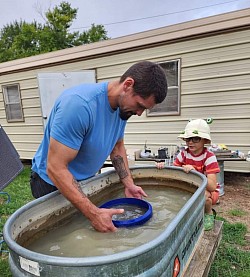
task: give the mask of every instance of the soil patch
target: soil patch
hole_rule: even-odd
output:
[[[220,203],[214,206],[218,216],[222,217],[231,223],[242,223],[246,225],[248,232],[245,239],[249,240],[249,244],[246,248],[250,251],[250,174],[236,173],[229,172],[225,172],[224,181],[225,185],[224,186],[224,190],[225,194],[220,197]]]

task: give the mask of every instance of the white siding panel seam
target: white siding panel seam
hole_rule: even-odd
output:
[[[40,132],[37,131],[35,134],[34,133],[31,129],[28,133],[27,131],[17,132],[19,133],[15,132],[12,131],[10,126],[5,126],[6,128],[4,129],[9,130],[5,132],[9,133],[7,134],[11,136],[14,135],[26,135],[24,136],[30,135],[40,135],[38,136],[42,135],[42,137],[44,133],[42,131]]]
[[[25,140],[26,141],[20,140],[12,140],[14,139],[10,140],[13,142],[11,143],[18,144],[16,143],[26,144],[24,145],[29,144],[33,144],[38,145],[42,142],[40,140],[38,141],[31,140],[33,141]]]
[[[21,90],[23,91],[30,90],[34,89],[34,90],[38,89],[38,86],[36,85],[32,86],[21,86]]]
[[[230,92],[234,91],[236,92],[240,91],[249,90],[250,92],[250,86],[248,87],[243,87],[223,89],[211,90],[196,91],[188,92],[183,91],[181,94],[181,95],[185,95],[202,94],[215,93],[222,92],[220,93],[226,92]]]
[[[141,120],[140,119],[136,120],[135,119],[128,122],[127,125],[131,125],[135,123],[137,124],[146,123],[172,123],[181,122],[185,122],[187,123],[190,118],[189,117],[169,119],[169,117],[167,116],[163,119],[156,119],[152,117],[151,117]],[[217,120],[215,121],[222,120],[232,120],[232,117],[213,117],[213,120]],[[234,119],[250,119],[250,117],[246,116],[234,116],[233,120]]]
[[[41,108],[41,106],[39,105],[25,105],[23,108],[23,110],[33,108]]]
[[[218,103],[206,104],[190,105],[185,105],[181,106],[181,109],[186,108],[191,108],[208,107],[213,107],[217,106],[215,107],[222,106],[228,106],[245,105],[250,105],[250,102],[233,102],[229,103]]]
[[[18,150],[19,154],[21,152],[28,152],[32,153],[33,151],[33,153],[37,151],[35,150],[29,149],[19,148]]]
[[[15,83],[31,80],[35,80],[37,79],[33,77],[35,76],[28,76],[23,77],[19,77],[18,79],[18,77],[11,79],[13,78],[6,80],[6,76],[1,82],[1,84],[3,84]],[[0,76],[1,78],[1,74]]]
[[[211,60],[206,62],[196,63],[190,64],[186,63],[186,65],[182,65],[182,69],[186,69],[200,66],[204,66],[208,65],[219,64],[230,62],[241,61],[245,61],[249,59],[250,59],[250,56],[246,55],[247,56],[243,56],[235,58],[221,59],[221,57],[216,58],[215,60]],[[206,54],[205,52],[204,54]]]
[[[22,96],[21,98],[22,100],[26,100],[33,99],[31,100],[35,99],[39,99],[40,101],[40,99],[39,95],[35,96]]]
[[[13,123],[9,124],[1,124],[1,125],[3,128],[8,127],[6,128],[19,127],[37,127],[35,126],[39,127],[44,125],[42,124],[33,123],[35,124],[22,123],[18,124],[19,123]]]
[[[28,118],[39,118],[39,123],[41,119],[42,122],[42,114],[41,113],[31,114],[26,114],[27,111],[25,111],[25,119]]]
[[[226,74],[217,75],[219,74],[215,75],[211,75],[209,76],[207,75],[203,77],[189,78],[186,79],[182,78],[182,82],[198,81],[202,80],[217,79],[225,78],[229,77],[233,77],[242,76],[246,75],[247,78],[250,78],[250,72],[242,72],[238,73]]]
[[[172,134],[179,135],[180,133],[180,131],[164,131],[158,130],[160,131],[126,131],[125,134],[128,135],[132,135],[149,134]],[[225,133],[230,134],[241,133],[246,134],[250,133],[250,129],[246,129],[242,130],[232,130],[234,131],[228,130],[224,130],[216,131],[214,130],[210,132],[213,134],[221,134]],[[21,134],[20,132],[19,134]]]
[[[226,145],[230,148],[228,149],[232,148],[241,149],[242,147],[246,147],[248,152],[249,150],[250,144],[240,144],[236,143],[238,144],[228,144]]]
[[[226,133],[229,134],[233,133],[231,134],[239,133],[248,134],[250,133],[250,129],[237,130],[233,129],[234,130],[219,130],[221,131],[214,130],[210,133],[215,134],[222,134]]]
[[[136,131],[130,132],[132,131],[126,131],[125,134],[128,135],[133,135],[148,134],[180,134],[180,132],[176,131],[165,131],[159,130],[157,131]]]

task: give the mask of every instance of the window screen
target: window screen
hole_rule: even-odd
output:
[[[24,121],[23,113],[20,95],[20,90],[19,85],[6,85],[8,86],[3,86],[3,91],[5,107],[6,114],[7,120],[8,122],[19,121]]]
[[[173,115],[176,115],[180,113],[180,67],[180,60],[175,60],[173,61],[161,62],[160,65],[164,70],[166,74],[168,83],[168,91],[167,96],[163,102],[154,106],[151,110],[147,110],[147,116]]]

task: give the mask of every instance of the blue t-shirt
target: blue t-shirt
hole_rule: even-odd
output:
[[[32,170],[38,173],[40,177],[48,183],[53,184],[46,172],[47,159],[50,136],[66,146],[79,151],[74,160],[69,163],[68,168],[76,180],[83,180],[95,175],[112,151],[117,141],[123,138],[126,121],[119,118],[119,109],[113,110],[110,105],[108,98],[108,82],[96,84],[83,84],[64,91],[56,101],[51,113],[45,129],[44,137],[32,161]]]

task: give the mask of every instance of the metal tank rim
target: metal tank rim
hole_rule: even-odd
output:
[[[41,263],[48,263],[48,256],[49,258],[49,265],[61,266],[60,265],[71,267],[90,266],[94,266],[106,264],[112,264],[117,262],[126,260],[144,254],[152,249],[157,247],[164,240],[170,235],[173,230],[175,225],[180,221],[186,212],[185,209],[189,209],[192,205],[191,199],[189,199],[182,209],[178,213],[173,219],[168,227],[156,238],[142,245],[132,249],[117,253],[109,255],[102,256],[82,257],[68,257],[52,256],[46,255],[29,250],[19,245],[11,236],[11,227],[14,222],[21,214],[37,204],[44,202],[48,199],[60,193],[56,191],[42,197],[34,200],[28,203],[20,208],[11,215],[6,222],[4,226],[3,233],[4,239],[9,248],[14,252],[20,256],[27,259]],[[201,178],[202,183],[195,192],[191,198],[196,200],[199,197],[200,191],[205,190],[207,182],[206,176],[196,171],[192,171],[188,174],[193,174]],[[116,170],[111,170],[111,171],[100,174],[88,179],[85,183],[86,184],[92,181],[100,176],[104,177],[107,175]],[[155,169],[155,166],[136,166],[130,168],[131,170],[144,169],[150,168],[151,169]],[[184,172],[182,168],[173,166],[168,166],[161,170],[167,169],[180,171]]]

